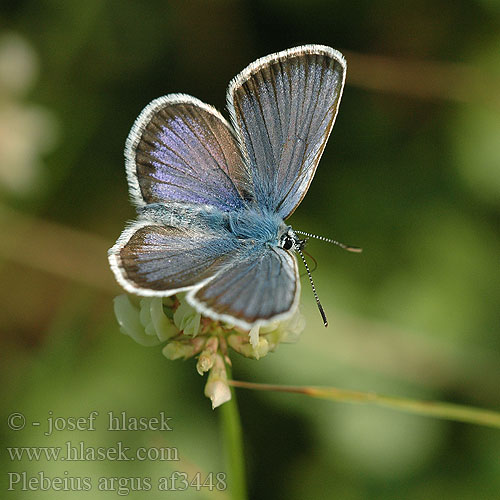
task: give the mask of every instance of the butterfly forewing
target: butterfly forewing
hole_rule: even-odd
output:
[[[234,127],[238,135],[242,151],[251,172],[254,195],[258,204],[287,218],[295,209],[307,191],[332,128],[338,108],[345,79],[346,65],[342,54],[328,47],[311,45],[299,47],[265,57],[251,64],[231,82],[228,91],[228,106]]]
[[[129,136],[126,149],[128,179],[134,201],[139,205],[161,202],[186,202],[212,206],[227,211],[241,208],[243,203],[240,193],[245,191],[247,173],[231,127],[215,109],[189,96],[175,94],[155,100],[141,113]]]

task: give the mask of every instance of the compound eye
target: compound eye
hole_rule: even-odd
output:
[[[283,249],[288,250],[292,248],[294,243],[292,238],[288,236],[286,236],[283,241],[282,246]]]

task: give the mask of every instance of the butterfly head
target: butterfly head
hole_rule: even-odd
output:
[[[307,242],[307,239],[300,239],[290,226],[288,226],[285,232],[280,236],[279,241],[279,247],[288,250],[302,250]]]

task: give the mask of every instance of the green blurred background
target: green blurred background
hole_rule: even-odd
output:
[[[308,195],[290,221],[294,227],[364,247],[364,254],[352,255],[320,242],[311,242],[307,250],[318,260],[315,282],[331,324],[324,330],[306,280],[303,284],[302,306],[308,324],[298,344],[280,346],[278,351],[257,362],[233,355],[235,378],[269,383],[330,385],[424,399],[437,399],[495,409],[500,407],[500,2],[496,0],[373,1],[349,2],[316,0],[178,1],[14,1],[0,10],[0,235],[2,422],[0,429],[3,446],[62,446],[69,440],[92,446],[177,446],[181,462],[83,462],[11,461],[2,449],[2,498],[116,498],[119,492],[98,491],[98,477],[159,477],[177,469],[192,474],[225,471],[218,415],[203,395],[204,380],[196,373],[194,361],[174,362],[164,359],[159,348],[143,348],[120,333],[112,312],[112,298],[120,292],[108,268],[106,253],[134,212],[128,200],[122,150],[134,118],[151,99],[172,92],[185,92],[224,109],[226,83],[250,62],[269,53],[305,43],[324,43],[345,52],[348,63],[347,83],[337,122]],[[244,433],[250,494],[252,499],[500,499],[500,433],[494,429],[436,420],[362,406],[336,404],[300,396],[238,391]],[[91,492],[6,492],[8,471],[53,477],[90,476],[94,486]],[[45,422],[48,416],[87,416],[94,409],[100,413],[96,432],[56,432],[50,437],[28,424],[23,431],[8,430],[5,417],[14,411],[23,412],[28,420]],[[173,432],[107,432],[104,417],[111,410],[137,416],[155,416],[161,411],[172,418]],[[159,494],[154,488],[148,492],[129,491],[128,498],[228,498],[228,494],[190,491]]]

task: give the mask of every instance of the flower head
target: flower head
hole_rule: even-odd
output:
[[[114,311],[122,332],[142,345],[153,346],[165,343],[162,351],[165,357],[172,360],[198,357],[196,368],[199,374],[203,375],[209,372],[204,394],[211,399],[213,409],[231,399],[231,393],[227,379],[226,364],[230,363],[229,348],[246,357],[259,359],[276,349],[281,342],[293,342],[297,340],[305,325],[304,317],[298,311],[287,320],[273,323],[264,327],[255,326],[249,331],[244,331],[231,325],[202,316],[186,301],[183,294],[170,297],[143,297],[139,299],[124,294],[114,298]]]

